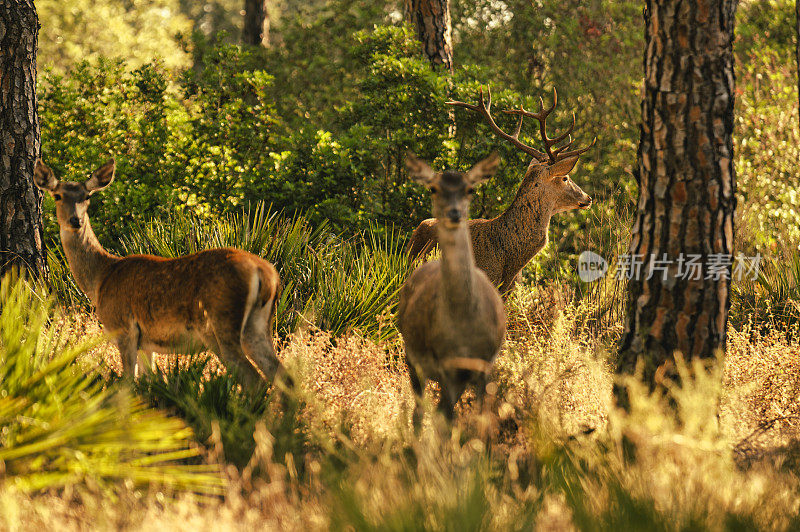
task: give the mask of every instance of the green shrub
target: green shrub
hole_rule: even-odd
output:
[[[795,250],[786,258],[768,258],[761,263],[756,279],[743,278],[732,283],[731,299],[732,297],[731,321],[734,326],[741,327],[749,323],[758,329],[769,330],[777,329],[789,333],[800,333],[800,251]]]
[[[302,407],[292,394],[286,395],[288,401],[278,402],[284,392],[273,390],[265,395],[266,390],[244,391],[240,389],[239,382],[234,376],[217,374],[209,365],[209,359],[194,356],[187,361],[176,362],[165,370],[159,368],[140,377],[135,385],[135,390],[153,406],[168,411],[184,420],[193,430],[198,442],[212,449],[217,443],[212,436],[217,429],[225,461],[242,468],[250,461],[256,446],[254,435],[257,424],[262,423],[274,439],[273,448],[276,456],[285,459],[287,452],[300,459],[310,448],[298,416]]]

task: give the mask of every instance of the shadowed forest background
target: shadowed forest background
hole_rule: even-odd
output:
[[[240,392],[212,357],[197,353],[181,364],[164,355],[158,371],[129,386],[118,381],[118,354],[102,337],[88,301],[74,283],[61,250],[52,198],[43,200],[50,281],[31,287],[8,276],[0,289],[0,422],[9,429],[0,436],[0,525],[141,529],[151,523],[186,529],[213,522],[223,528],[258,527],[373,530],[578,528],[582,530],[660,529],[787,530],[800,526],[800,196],[795,4],[787,1],[744,1],[738,6],[734,44],[736,84],[734,149],[737,190],[735,253],[763,256],[760,277],[733,282],[727,354],[712,362],[678,361],[679,385],[652,390],[634,377],[614,381],[613,370],[626,287],[611,275],[588,285],[577,278],[577,255],[589,249],[608,259],[611,273],[628,244],[638,190],[634,179],[641,114],[644,40],[641,3],[631,1],[451,0],[454,70],[433,69],[398,3],[350,0],[270,1],[268,46],[240,45],[244,14],[240,0],[36,0],[40,20],[38,101],[42,159],[64,180],[81,180],[111,155],[117,160],[117,181],[91,201],[89,215],[100,242],[112,252],[173,256],[230,244],[274,262],[285,284],[278,310],[279,355],[299,385],[288,406]],[[450,110],[445,100],[474,101],[480,87],[491,87],[496,109],[536,106],[559,91],[553,124],[562,128],[577,114],[576,144],[598,143],[582,157],[571,178],[594,199],[592,208],[554,216],[547,247],[528,264],[507,306],[510,333],[494,370],[502,420],[463,416],[461,425],[416,439],[404,433],[410,391],[394,317],[398,290],[411,267],[402,253],[409,233],[430,214],[429,194],[408,179],[402,162],[409,149],[438,167],[467,168],[496,149],[502,157],[499,173],[474,194],[472,217],[494,217],[510,205],[529,160],[470,113]],[[627,388],[632,407],[624,412],[612,402],[612,384]],[[514,118],[496,112],[500,127],[513,131]],[[523,133],[535,145],[536,133],[530,125]]]

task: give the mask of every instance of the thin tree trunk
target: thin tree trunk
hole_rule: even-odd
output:
[[[422,43],[424,52],[435,68],[443,67],[452,72],[453,68],[453,54],[451,21],[449,0],[404,0],[404,11],[405,19],[415,27],[419,39]]]
[[[644,377],[653,384],[659,367],[668,371],[675,350],[687,357],[710,357],[725,349],[731,267],[726,262],[732,259],[735,183],[732,134],[733,126],[734,80],[732,46],[736,0],[647,0],[645,10],[646,41],[644,62],[645,82],[638,160],[639,201],[629,249],[629,277],[625,331],[621,341],[618,371],[632,373],[638,361],[643,362]],[[693,260],[703,265],[699,280],[691,269],[686,261]],[[636,275],[636,260],[642,261],[641,275]]]
[[[0,0],[0,272],[7,270],[11,265],[23,266],[34,274],[46,274],[46,254],[43,245],[43,231],[41,217],[41,195],[32,182],[34,164],[40,150],[40,137],[36,93],[36,57],[39,23],[33,0]]]
[[[267,9],[267,4],[268,0],[245,0],[245,9],[243,33],[242,39],[245,44],[257,46],[269,47],[269,38],[270,24]]]

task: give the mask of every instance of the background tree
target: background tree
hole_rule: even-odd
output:
[[[628,285],[626,322],[620,350],[619,371],[631,373],[640,357],[644,362],[645,377],[653,382],[657,368],[671,359],[676,349],[688,357],[711,357],[725,346],[729,303],[730,267],[723,263],[733,252],[733,220],[736,201],[733,159],[733,125],[734,86],[732,46],[736,0],[719,0],[711,2],[670,0],[658,2],[648,0],[645,10],[645,74],[637,174],[640,193],[629,251],[632,278]],[[696,255],[703,266],[699,280],[679,258]],[[663,274],[652,259],[671,261]],[[634,263],[637,256],[643,257],[640,276]],[[718,273],[708,267],[714,263],[721,264]]]
[[[158,57],[168,68],[183,68],[191,63],[191,56],[183,50],[177,34],[190,34],[193,24],[189,16],[182,12],[180,0],[138,0],[134,2],[123,0],[98,1],[92,0],[36,0],[41,26],[38,56],[40,70],[51,68],[59,73],[64,73],[77,62],[87,60],[93,61],[101,57],[121,58],[127,61],[129,67],[135,68]],[[198,31],[202,28],[201,24],[211,15],[205,12],[201,4],[195,13],[198,17]]]
[[[269,47],[269,38],[270,22],[267,9],[267,0],[245,0],[245,8],[242,37],[243,43],[251,45]]]
[[[41,197],[32,182],[33,167],[40,150],[40,139],[36,93],[36,55],[39,23],[33,0],[16,0],[0,3],[0,98],[0,272],[15,264],[27,267],[31,272],[46,272],[46,257],[43,245],[43,231],[41,217]]]
[[[444,66],[447,70],[453,71],[453,53],[451,21],[449,0],[404,0],[404,18],[415,27],[418,36],[423,45],[423,52],[435,67]]]

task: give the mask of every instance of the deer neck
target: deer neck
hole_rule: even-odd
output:
[[[442,279],[442,289],[440,293],[440,303],[444,305],[450,315],[457,314],[463,314],[472,308],[473,293],[475,288],[474,274],[476,269],[469,230],[466,222],[462,222],[456,229],[445,229],[441,221],[437,224],[438,238],[441,256],[440,260]]]
[[[61,229],[60,234],[65,254],[72,274],[78,286],[89,298],[95,306],[97,305],[98,289],[109,267],[121,259],[120,257],[110,254],[101,245],[87,220],[78,231],[73,231]]]
[[[553,214],[554,202],[543,195],[544,187],[536,182],[523,182],[510,207],[494,221],[498,228],[497,233],[504,249],[508,252],[507,256],[517,260],[520,268],[526,264],[547,244],[549,224]]]

